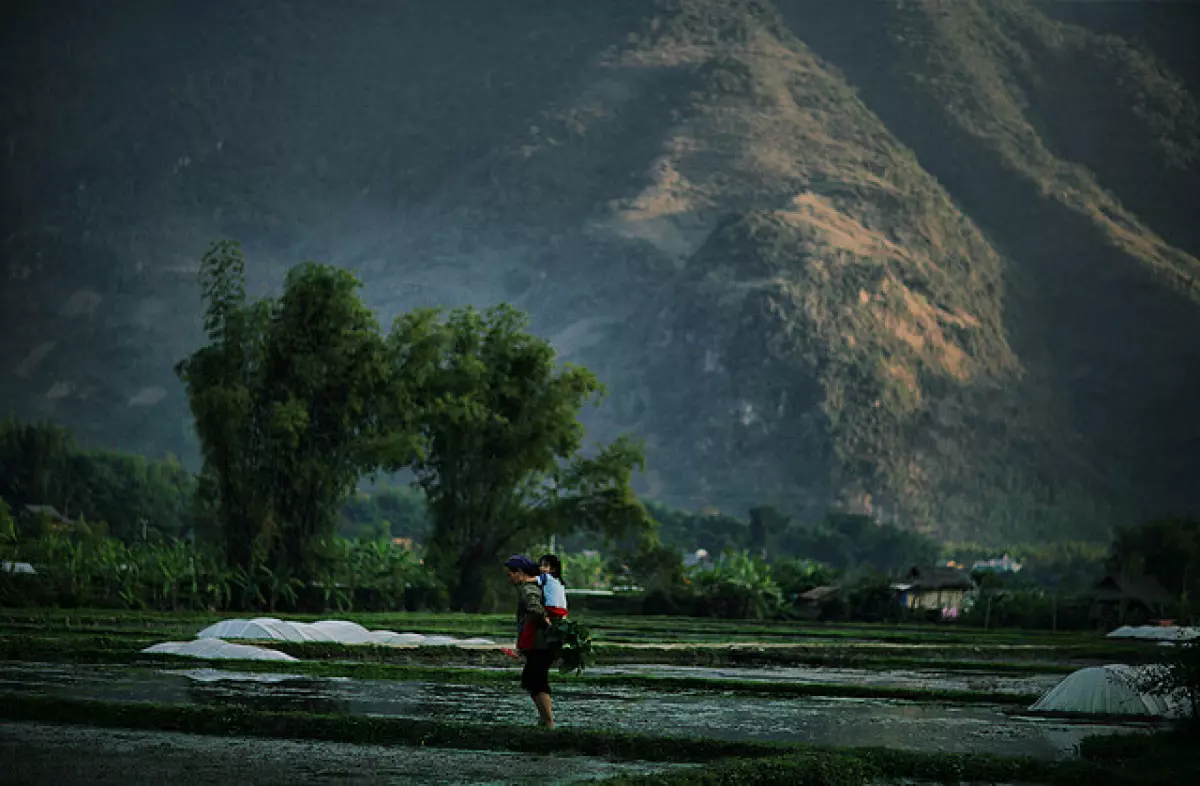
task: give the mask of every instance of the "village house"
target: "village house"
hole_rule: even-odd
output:
[[[976,586],[967,573],[956,568],[945,566],[913,566],[900,581],[891,586],[897,592],[900,603],[910,610],[961,610],[966,595],[975,590]]]
[[[840,587],[829,585],[823,585],[811,589],[798,595],[794,600],[794,607],[799,618],[806,620],[819,620],[824,605],[834,597],[839,591]]]
[[[25,504],[23,510],[23,519],[34,521],[45,521],[49,531],[68,531],[74,527],[77,522],[60,513],[55,506],[47,505]]]
[[[1163,617],[1166,604],[1172,600],[1172,596],[1157,580],[1149,576],[1124,576],[1117,574],[1106,574],[1093,585],[1091,607],[1089,616],[1094,622],[1110,629],[1122,625],[1140,625]]]

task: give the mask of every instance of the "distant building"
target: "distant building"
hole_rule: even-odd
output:
[[[816,587],[800,594],[795,601],[795,609],[800,618],[808,620],[819,620],[822,610],[822,606],[836,595],[839,590],[837,586],[826,585]]]
[[[50,522],[52,530],[68,529],[74,526],[76,522],[62,514],[53,505],[44,505],[26,504],[23,509],[24,516],[34,519],[44,519]]]
[[[1093,603],[1090,612],[1091,619],[1109,628],[1121,625],[1140,625],[1163,616],[1165,605],[1173,599],[1170,593],[1153,577],[1143,575],[1135,576],[1123,576],[1116,574],[1107,574],[1095,583],[1092,590]]]
[[[897,591],[901,603],[907,608],[913,610],[926,610],[961,609],[967,593],[971,592],[977,588],[967,573],[959,569],[942,566],[914,566],[907,572],[902,580],[892,585],[893,590]]]
[[[1022,564],[1011,558],[1008,554],[1004,554],[1002,557],[985,560],[980,560],[973,563],[971,568],[971,572],[980,571],[1007,572],[1017,573],[1023,568]]]

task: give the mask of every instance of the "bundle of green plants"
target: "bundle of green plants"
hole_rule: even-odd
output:
[[[554,620],[547,636],[548,641],[560,648],[558,661],[560,672],[564,674],[580,674],[587,668],[594,664],[595,658],[590,630],[576,621],[568,619]]]

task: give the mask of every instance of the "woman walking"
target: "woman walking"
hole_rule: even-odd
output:
[[[538,579],[539,566],[525,555],[513,555],[504,564],[510,581],[518,590],[517,625],[518,633],[517,648],[526,660],[521,677],[521,685],[529,693],[538,712],[540,725],[549,729],[554,729],[554,723],[548,677],[554,654],[546,640],[546,621],[547,613]]]

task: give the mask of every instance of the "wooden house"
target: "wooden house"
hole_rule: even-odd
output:
[[[1094,584],[1092,591],[1091,619],[1107,627],[1115,627],[1121,625],[1141,625],[1164,616],[1165,607],[1172,599],[1171,595],[1153,576],[1106,574]]]
[[[901,581],[892,585],[899,595],[900,602],[907,608],[913,610],[924,610],[961,609],[966,595],[977,588],[966,571],[946,566],[913,566],[905,575]]]

